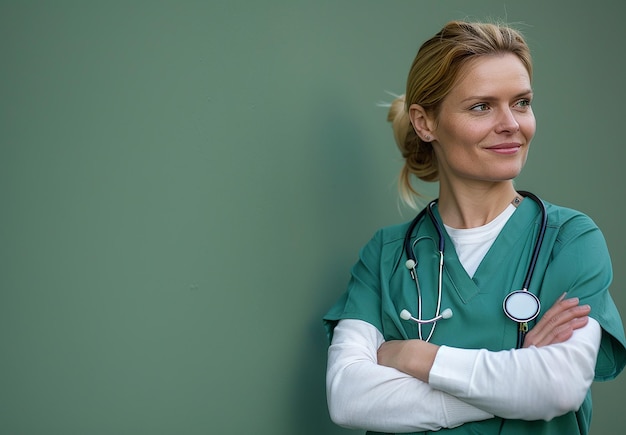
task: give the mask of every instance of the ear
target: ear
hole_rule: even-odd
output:
[[[426,112],[423,107],[417,104],[412,104],[409,108],[409,117],[415,131],[420,138],[425,142],[431,142],[436,139],[434,132],[434,122],[430,116]]]

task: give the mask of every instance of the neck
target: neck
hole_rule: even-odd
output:
[[[439,205],[439,212],[444,223],[450,227],[462,229],[479,227],[490,222],[500,214],[517,198],[523,199],[514,189],[512,182],[497,184],[479,189],[475,188],[447,189],[442,186],[440,190]]]

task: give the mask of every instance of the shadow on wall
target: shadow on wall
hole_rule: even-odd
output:
[[[330,419],[327,408],[325,386],[325,374],[328,343],[321,318],[347,286],[351,267],[364,240],[372,234],[371,221],[362,218],[367,205],[377,203],[372,198],[373,184],[376,180],[377,164],[367,150],[366,126],[350,115],[355,111],[342,102],[351,99],[341,97],[341,92],[334,92],[329,99],[320,101],[318,112],[319,116],[315,118],[309,169],[315,188],[311,198],[316,214],[310,220],[314,228],[318,249],[322,254],[310,265],[316,269],[314,282],[306,283],[314,301],[308,312],[305,335],[300,343],[297,378],[294,382],[293,403],[294,433],[306,435],[354,433],[336,426]]]

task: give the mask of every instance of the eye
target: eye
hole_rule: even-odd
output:
[[[515,103],[515,106],[522,108],[527,108],[531,106],[531,100],[527,98],[523,98],[525,99],[521,99]]]
[[[489,105],[485,103],[480,103],[470,107],[471,112],[472,111],[480,111],[478,112],[489,110]]]

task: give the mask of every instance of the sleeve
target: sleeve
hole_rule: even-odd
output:
[[[384,340],[381,334],[374,326],[359,320],[346,319],[340,321],[335,328],[332,342],[329,349],[327,375],[327,394],[329,411],[333,421],[341,426],[387,432],[435,431],[444,428],[452,428],[467,422],[484,420],[494,417],[490,413],[483,411],[429,385],[392,368],[377,365],[377,350]]]
[[[550,420],[571,411],[577,411],[584,400],[594,377],[594,369],[600,342],[601,330],[597,321],[591,318],[585,327],[575,331],[573,336],[566,342],[547,346],[495,352],[482,349],[474,350],[454,348],[443,346],[439,349],[429,376],[429,384],[466,402],[503,418],[529,420]]]
[[[380,270],[381,254],[383,243],[380,229],[360,251],[358,260],[352,268],[350,280],[347,289],[325,315],[323,319],[329,341],[333,339],[334,329],[340,319],[357,319],[362,320],[372,325],[382,332],[383,328],[380,317],[381,309]]]
[[[611,260],[606,242],[600,230],[590,218],[582,214],[576,214],[568,219],[561,225],[542,284],[542,289],[551,289],[557,294],[567,290],[569,296],[579,297],[581,304],[589,304],[592,309],[589,317],[595,318],[602,328],[601,342],[595,369],[595,380],[601,381],[613,379],[622,371],[626,363],[626,342],[623,325],[618,311],[609,291],[613,276]]]

